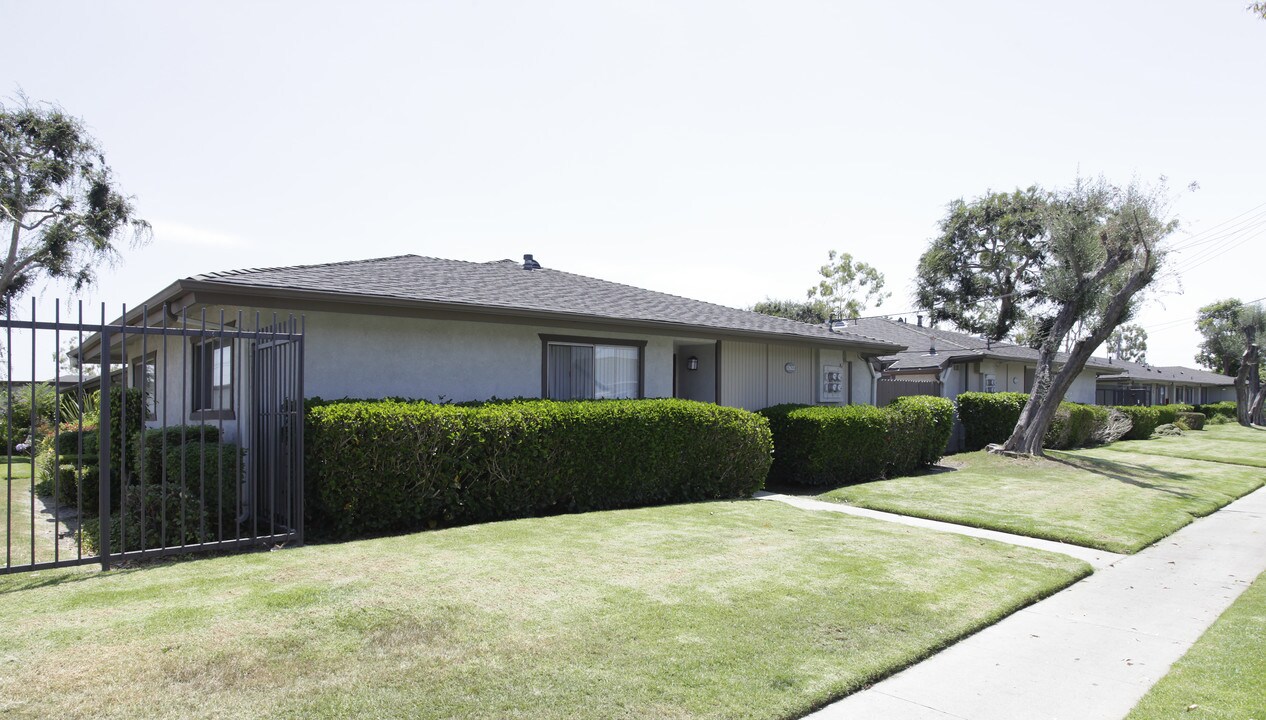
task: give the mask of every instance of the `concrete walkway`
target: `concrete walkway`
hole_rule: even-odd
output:
[[[1097,571],[1107,567],[1129,556],[1070,544],[1016,535],[997,531],[873,510],[837,503],[821,501],[812,498],[759,491],[753,496],[757,499],[776,501],[809,510],[833,512],[887,521],[911,526],[1000,541],[1006,543],[1070,555],[1088,563]]]
[[[1074,586],[1013,615],[909,669],[808,716],[813,720],[875,719],[894,720],[1047,720],[1120,720],[1259,574],[1266,570],[1266,491],[1265,487],[1194,523],[1138,554],[1114,561]],[[793,497],[797,506],[815,502]]]

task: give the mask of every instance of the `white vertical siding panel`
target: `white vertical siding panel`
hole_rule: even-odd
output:
[[[813,365],[813,349],[807,346],[769,345],[769,364],[767,369],[769,390],[768,405],[788,403],[810,404],[814,402],[813,396],[815,372]],[[785,372],[787,363],[795,363],[795,372],[791,373]]]
[[[721,345],[721,404],[751,410],[756,410],[768,406],[767,348],[765,344],[725,340]]]

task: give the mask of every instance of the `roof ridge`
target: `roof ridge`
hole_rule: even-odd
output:
[[[415,257],[424,257],[408,253],[399,255],[355,260],[349,260],[321,263],[234,269],[221,271],[214,271],[193,276],[193,279],[228,277],[253,274],[263,272],[271,272],[283,270],[308,269],[312,268],[345,266]],[[440,260],[440,258],[428,258],[431,259]]]
[[[726,305],[647,288],[643,288],[624,283],[594,277],[552,268],[543,267],[533,270],[533,272],[550,271],[564,275],[596,281],[611,285],[627,288],[641,292],[648,292],[679,300],[683,300],[731,311],[748,312],[755,313],[779,322],[793,324],[797,326],[806,325],[812,327],[824,327],[814,323],[806,323],[788,318],[772,315],[768,315],[751,310],[740,308],[736,308]],[[878,343],[886,342],[860,333],[850,332],[843,332],[830,328],[824,328],[831,332],[847,337],[860,338]],[[492,261],[489,265],[508,261]],[[518,264],[517,261],[509,260],[511,262]]]

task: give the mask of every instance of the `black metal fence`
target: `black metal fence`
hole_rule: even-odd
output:
[[[86,321],[82,302],[71,308],[55,304],[51,319],[38,319],[34,300],[28,318],[15,318],[8,304],[2,317],[5,387],[1,393],[6,449],[0,515],[4,554],[0,574],[99,562],[104,569],[124,560],[262,544],[303,542],[303,320],[291,317],[264,322],[261,313],[189,311],[143,307],[108,323],[103,305],[99,322]],[[41,371],[40,358],[56,356],[56,369]]]

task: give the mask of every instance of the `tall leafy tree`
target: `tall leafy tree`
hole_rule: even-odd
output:
[[[1202,338],[1195,359],[1198,364],[1213,371],[1226,375],[1234,376],[1238,374],[1245,349],[1245,336],[1243,322],[1246,316],[1246,306],[1240,299],[1228,298],[1200,307],[1195,325]],[[1257,327],[1256,332],[1266,333],[1266,327]]]
[[[1107,343],[1109,352],[1118,359],[1138,363],[1146,362],[1147,342],[1148,334],[1144,328],[1136,324],[1127,324],[1119,327],[1110,334]]]
[[[1033,389],[1010,438],[1004,443],[1003,450],[1028,455],[1042,455],[1042,442],[1060,402],[1093,353],[1135,311],[1137,295],[1153,281],[1165,258],[1160,243],[1176,229],[1178,221],[1165,219],[1165,186],[1149,189],[1135,183],[1123,189],[1112,186],[1102,179],[1093,182],[1079,181],[1072,189],[1052,194],[1042,214],[1041,244],[1045,246],[1035,285],[1038,295],[1025,310],[1033,316],[1041,339]],[[1079,325],[1084,336],[1074,344],[1060,367],[1055,369],[1056,357],[1065,338]]]
[[[850,253],[838,253],[832,249],[828,256],[828,263],[819,268],[819,273],[822,277],[817,286],[810,288],[806,295],[810,302],[820,301],[826,304],[832,313],[841,318],[858,317],[872,304],[878,308],[892,294],[883,291],[885,280],[884,274],[868,263],[856,261]]]
[[[77,290],[94,281],[96,268],[119,258],[118,243],[125,239],[137,244],[149,240],[149,224],[136,217],[131,198],[120,192],[99,146],[79,120],[55,106],[32,103],[22,96],[14,104],[0,104],[0,235],[9,243],[0,261],[0,297],[10,298],[26,289],[41,276],[66,280]]]
[[[952,202],[940,224],[940,232],[919,260],[916,284],[916,303],[936,321],[949,321],[965,331],[999,341],[1026,325],[1028,308],[1039,295],[1039,271],[1045,259],[1043,215],[1048,204],[1048,194],[1036,186],[1008,193],[992,192],[968,202],[961,199]]]
[[[757,303],[749,309],[755,312],[772,316],[781,317],[811,324],[822,324],[827,322],[831,313],[831,308],[821,299],[803,301],[789,300],[776,300],[767,298],[766,300]]]

